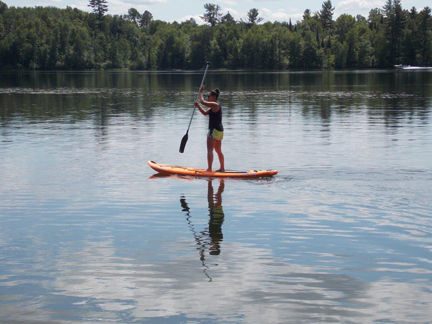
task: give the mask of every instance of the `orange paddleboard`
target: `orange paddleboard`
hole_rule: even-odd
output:
[[[172,174],[192,176],[203,177],[220,177],[243,178],[256,178],[260,177],[273,176],[279,172],[276,170],[260,170],[238,171],[226,171],[222,172],[212,171],[208,171],[204,169],[195,168],[160,164],[153,161],[148,161],[148,165],[153,169],[158,172],[162,174]]]

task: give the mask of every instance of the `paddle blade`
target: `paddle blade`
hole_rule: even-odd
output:
[[[183,153],[188,139],[188,133],[186,133],[183,137],[181,141],[180,147],[179,150],[180,153]]]

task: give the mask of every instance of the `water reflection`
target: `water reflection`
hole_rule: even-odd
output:
[[[225,186],[223,179],[219,179],[219,185],[218,190],[215,195],[211,179],[208,182],[208,193],[209,215],[210,216],[209,223],[209,235],[211,239],[210,248],[210,255],[220,255],[220,243],[223,239],[222,226],[224,219],[224,213],[222,203],[222,194],[224,190]]]
[[[323,119],[325,124],[335,114],[357,114],[359,108],[365,109],[373,116],[383,116],[390,126],[406,115],[418,115],[422,118],[429,116],[432,93],[431,83],[432,73],[425,72],[411,73],[396,73],[392,71],[356,71],[300,73],[252,73],[218,72],[212,71],[207,82],[220,85],[224,92],[224,101],[227,107],[246,109],[248,118],[256,122],[262,114],[262,109],[266,107],[300,105],[304,115],[312,114]],[[43,121],[49,119],[68,120],[72,122],[94,119],[96,124],[100,124],[99,110],[103,108],[108,120],[112,117],[125,113],[134,117],[150,119],[157,115],[159,108],[189,109],[200,75],[199,71],[187,73],[90,72],[84,73],[5,73],[0,76],[0,117],[3,123],[21,117],[33,121]]]
[[[225,188],[225,184],[224,179],[219,179],[219,184],[217,192],[214,194],[213,179],[208,179],[207,197],[208,201],[209,219],[208,227],[198,232],[193,224],[191,212],[186,200],[185,196],[181,196],[180,201],[182,210],[186,215],[186,219],[190,230],[193,234],[199,254],[201,263],[202,263],[204,273],[211,282],[213,279],[208,272],[209,268],[206,262],[206,252],[210,255],[220,255],[221,251],[221,243],[223,239],[222,226],[225,217],[222,204],[222,194]]]

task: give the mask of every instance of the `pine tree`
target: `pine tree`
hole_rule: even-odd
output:
[[[432,47],[432,16],[430,7],[426,7],[418,14],[419,24],[419,33],[418,37],[420,45],[420,51],[419,55],[420,57],[420,61],[422,65],[428,65],[432,64],[432,55],[431,51]]]
[[[388,46],[388,62],[391,66],[396,62],[399,64],[401,53],[402,32],[404,28],[405,20],[404,13],[402,9],[400,0],[387,0],[387,1],[384,7],[384,11],[386,31],[386,35]]]
[[[221,18],[221,23],[230,23],[235,24],[236,22],[234,18],[230,13],[229,11],[228,13]]]
[[[332,4],[330,0],[323,2],[321,11],[319,12],[319,16],[323,29],[326,31],[330,30],[333,26],[333,13],[335,9],[332,5]]]
[[[87,6],[91,7],[93,12],[97,14],[99,19],[101,19],[108,10],[107,0],[89,0],[89,5]]]

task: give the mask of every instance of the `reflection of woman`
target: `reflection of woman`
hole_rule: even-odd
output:
[[[220,179],[219,187],[217,192],[214,196],[214,191],[212,183],[212,179],[208,181],[208,193],[209,215],[210,216],[209,223],[209,235],[211,239],[209,250],[211,255],[220,255],[220,243],[223,239],[222,226],[224,219],[224,214],[222,204],[222,193],[224,190],[224,180]]]
[[[222,193],[224,190],[224,180],[220,178],[219,188],[215,195],[213,187],[211,178],[208,182],[208,195],[209,217],[209,228],[199,232],[196,231],[191,219],[190,209],[186,201],[185,197],[181,196],[180,201],[182,207],[182,211],[186,212],[186,219],[189,225],[190,230],[193,233],[203,267],[204,274],[212,281],[212,279],[208,272],[209,268],[206,264],[206,257],[205,252],[207,248],[210,255],[219,255],[221,251],[220,244],[223,238],[222,230],[222,226],[224,219],[224,214],[222,206]]]
[[[220,93],[219,89],[212,90],[208,95],[208,99],[204,100],[203,92],[204,90],[204,84],[200,90],[200,103],[209,109],[203,109],[196,100],[195,105],[203,115],[209,115],[209,131],[207,137],[207,153],[208,171],[212,171],[213,157],[213,150],[215,150],[218,156],[220,164],[220,169],[217,171],[225,171],[224,162],[224,156],[222,152],[223,127],[222,122],[222,107],[218,102],[218,98]]]

